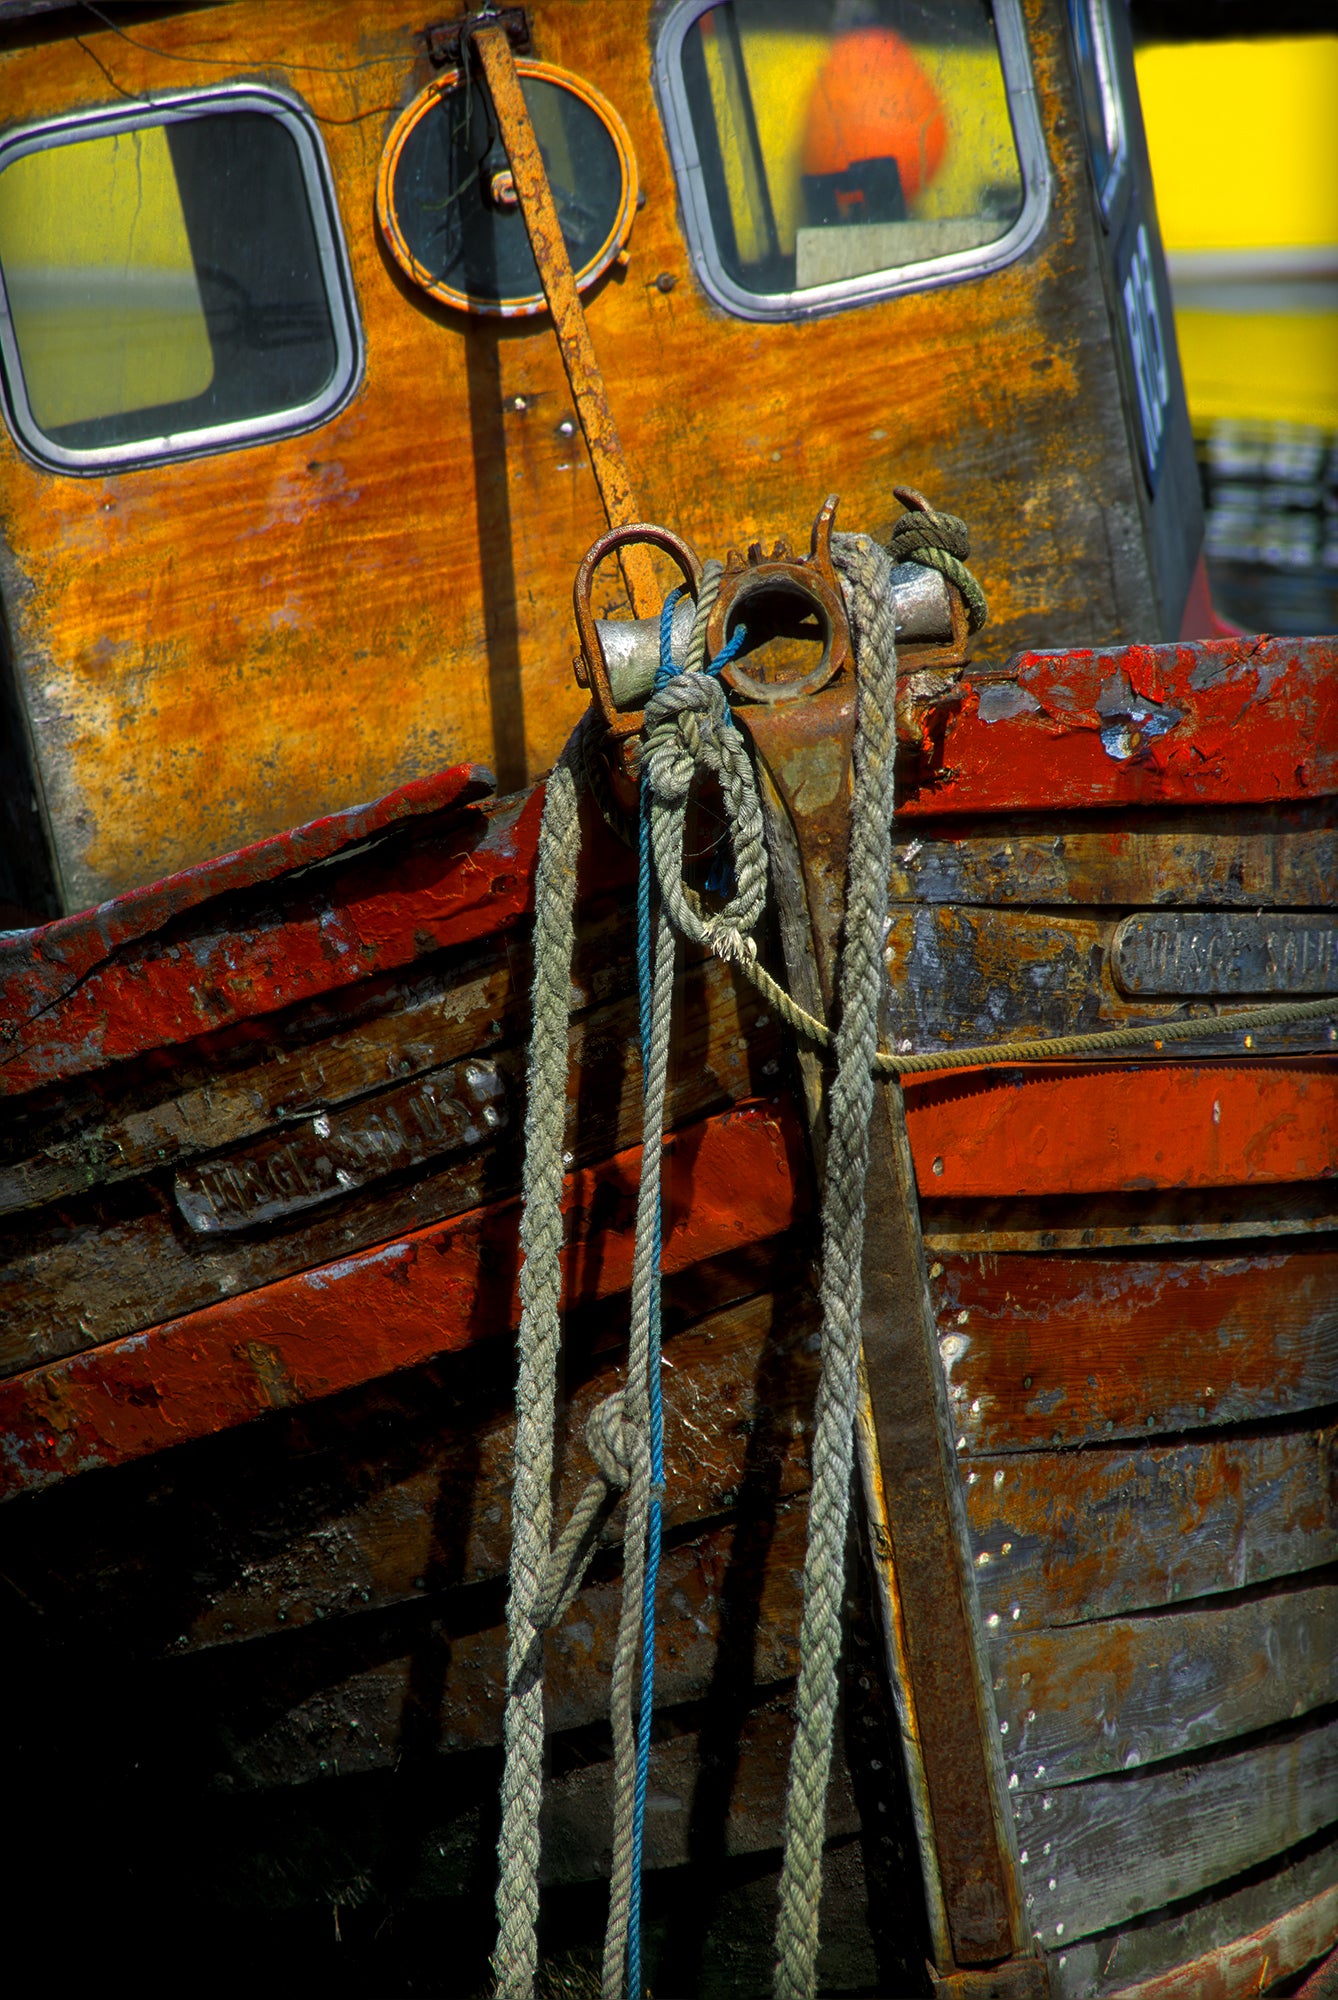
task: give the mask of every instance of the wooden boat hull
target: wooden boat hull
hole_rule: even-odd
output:
[[[51,1775],[47,1813],[91,1774],[133,1836],[106,1880],[168,1882],[182,1939],[225,1922],[229,1969],[347,1940],[366,1978],[470,1993],[485,1980],[502,1683],[526,929],[540,794],[495,799],[465,768],[6,944],[4,1465],[0,1552],[31,1730],[24,1769]],[[1003,1782],[1019,1912],[1038,1955],[1008,1972],[1064,1997],[1250,1992],[1299,1970],[1338,1938],[1333,1451],[1337,1093],[1331,1025],[1308,1022],[1244,1051],[1239,1036],[1070,1064],[909,1078],[904,1092],[930,1298]],[[1253,641],[1021,658],[977,672],[931,754],[903,753],[888,933],[884,1036],[930,1048],[1166,1018],[1236,995],[1219,919],[1282,939],[1274,992],[1324,990],[1338,773],[1331,642]],[[655,1991],[764,1991],[797,1643],[815,1351],[815,1206],[800,1071],[752,989],[713,960],[684,964],[666,1160],[668,1530],[648,1851]],[[827,1989],[923,1992],[932,1957],[949,1993],[984,1991],[945,1861],[951,1829],[916,1808],[916,1758],[935,1780],[922,1667],[901,1663],[879,1615],[900,1589],[890,1445],[852,1556],[844,1744],[828,1810]],[[617,1381],[640,1126],[628,857],[592,819],[581,889],[569,1121],[567,1347],[560,1507],[588,1476],[582,1417]],[[619,1570],[617,1526],[550,1647],[553,1781],[544,1834],[553,1966],[594,1935],[608,1840],[607,1668]],[[840,692],[768,766],[796,834],[815,931],[833,889],[818,836],[839,792]],[[1201,941],[1197,995],[1139,991],[1128,924],[1181,913]],[[1131,747],[1137,710],[1176,719]]]

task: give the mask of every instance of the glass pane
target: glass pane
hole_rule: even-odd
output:
[[[1086,137],[1099,199],[1107,206],[1123,160],[1123,128],[1105,0],[1069,0]]]
[[[900,268],[996,242],[1021,214],[1024,191],[993,23],[986,0],[728,0],[699,16],[683,40],[683,71],[719,253],[734,281],[759,294],[803,290]]]
[[[392,192],[396,222],[412,257],[433,282],[484,306],[542,295],[542,285],[520,209],[498,203],[491,192],[495,177],[508,171],[507,157],[487,98],[478,85],[445,93],[439,107],[413,128],[396,165]],[[570,90],[547,79],[523,76],[521,82],[574,271],[579,274],[598,258],[617,223],[623,200],[623,175],[616,144],[595,110]]]
[[[336,342],[297,145],[283,123],[262,113],[229,111],[22,153],[0,172],[0,256],[27,397],[35,423],[55,444],[88,450],[224,424],[303,406],[328,386],[336,366]]]
[[[33,417],[44,431],[201,395],[213,381],[214,363],[180,196],[164,129],[159,127],[26,154],[0,175],[0,258]]]

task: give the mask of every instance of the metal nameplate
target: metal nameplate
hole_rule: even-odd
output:
[[[1338,990],[1338,916],[1320,915],[1241,914],[1230,912],[1161,912],[1130,915],[1117,926],[1111,944],[1111,966],[1116,983],[1124,993],[1210,997],[1263,994],[1320,994]]]
[[[494,1062],[472,1059],[340,1110],[318,1110],[293,1130],[176,1174],[174,1191],[178,1207],[190,1228],[202,1232],[237,1230],[280,1219],[340,1197],[388,1175],[410,1169],[427,1159],[488,1143],[508,1124],[505,1082]]]

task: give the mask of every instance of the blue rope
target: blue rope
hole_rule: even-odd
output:
[[[663,1413],[661,1378],[661,1296],[662,1208],[657,1192],[648,1344],[651,1481],[643,1591],[643,1640],[632,1836],[633,1852],[628,1921],[628,2000],[644,2000],[641,1967],[641,1903],[645,1806],[648,1782],[655,1662],[655,1603],[662,1544],[662,1499],[664,1490]],[[651,858],[649,785],[641,784],[638,836],[637,920],[637,961],[644,1092],[650,1052],[653,973],[651,954]],[[659,661],[653,691],[658,692],[678,671],[671,653],[672,617],[684,587],[679,585],[667,597],[660,616]],[[741,624],[705,671],[716,674],[737,655],[746,640],[746,628]]]

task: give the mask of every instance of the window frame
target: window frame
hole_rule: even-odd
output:
[[[75,449],[59,444],[38,426],[28,399],[19,345],[0,268],[0,398],[10,431],[23,454],[47,471],[89,476],[216,454],[311,431],[349,403],[364,378],[365,344],[328,158],[312,114],[299,98],[266,85],[242,82],[212,86],[194,91],[149,96],[125,106],[92,108],[16,128],[0,136],[0,172],[19,157],[88,139],[113,136],[233,112],[251,112],[276,118],[293,138],[306,194],[335,345],[335,367],[326,387],[303,403],[263,414],[94,448]]]
[[[1099,173],[1089,142],[1085,148],[1103,225],[1108,232],[1116,228],[1116,211],[1124,191],[1130,155],[1127,119],[1109,10],[1109,0],[1070,0],[1069,25],[1075,52],[1076,82],[1080,100],[1083,92],[1077,15],[1083,16],[1092,50],[1094,75],[1107,152],[1104,173]],[[1086,111],[1084,104],[1084,139]]]
[[[716,243],[703,170],[683,76],[682,47],[690,26],[720,0],[676,0],[663,21],[654,51],[654,87],[675,176],[690,254],[699,280],[710,297],[734,317],[760,322],[795,321],[985,276],[1017,260],[1035,243],[1049,212],[1052,182],[1019,0],[991,0],[1004,84],[1023,183],[1023,206],[1011,227],[993,243],[813,288],[758,294],[739,285],[726,270]]]

